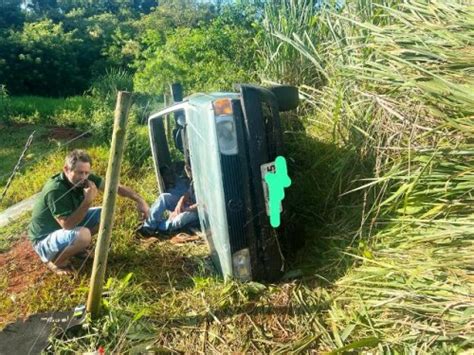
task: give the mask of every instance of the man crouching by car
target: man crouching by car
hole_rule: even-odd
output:
[[[97,233],[100,220],[101,208],[92,206],[99,190],[103,192],[105,183],[102,178],[91,173],[92,160],[85,151],[75,149],[67,155],[62,172],[51,177],[44,186],[36,201],[33,209],[32,220],[29,226],[29,237],[35,250],[43,262],[53,271],[58,274],[69,274],[72,270],[70,260],[71,256],[88,257],[88,248],[91,243],[92,235]],[[119,184],[118,195],[134,200],[141,219],[146,219],[149,214],[149,207],[143,198],[131,189]]]

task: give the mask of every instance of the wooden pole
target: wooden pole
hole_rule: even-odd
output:
[[[103,208],[101,215],[98,237],[90,284],[90,287],[87,304],[87,311],[91,313],[92,318],[97,318],[100,311],[101,299],[104,277],[106,269],[108,253],[112,231],[114,210],[119,181],[121,165],[124,147],[128,114],[132,97],[131,93],[125,92],[118,92],[117,101],[115,110],[114,127],[107,171],[106,175]]]

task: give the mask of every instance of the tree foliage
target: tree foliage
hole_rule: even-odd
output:
[[[221,1],[207,2],[195,0],[33,0],[23,1],[7,0],[0,3],[0,84],[4,84],[12,95],[31,94],[50,96],[64,96],[83,93],[111,70],[127,71],[134,76],[138,89],[153,93],[160,93],[171,81],[180,80],[191,90],[223,89],[229,88],[232,82],[248,80],[252,77],[254,65],[253,60],[255,30],[252,19],[256,12],[249,2],[225,3]]]
[[[156,46],[153,50],[146,52],[135,77],[135,83],[138,90],[151,93],[160,93],[166,91],[169,84],[173,82],[181,82],[187,91],[230,90],[233,83],[251,80],[254,70],[253,54],[255,49],[252,39],[253,35],[252,31],[232,24],[223,24],[217,20],[205,27],[195,28],[181,27],[172,32],[168,37],[165,44]]]
[[[23,32],[12,32],[8,38],[0,46],[0,76],[6,84],[11,93],[19,93],[23,92],[38,93],[46,92],[52,95],[65,95],[74,93],[75,89],[64,84],[80,81],[78,59],[81,44],[81,40],[74,37],[74,32],[65,33],[61,24],[55,24],[50,20],[43,20],[37,22],[25,24]]]
[[[23,24],[25,17],[24,13],[21,10],[18,0],[3,0],[0,5],[0,30],[10,28],[14,28],[12,29],[19,28]]]

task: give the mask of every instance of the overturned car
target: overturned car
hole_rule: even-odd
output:
[[[201,230],[206,237],[214,265],[224,277],[232,277],[242,280],[274,280],[279,278],[284,270],[284,259],[280,245],[280,228],[274,228],[270,225],[268,191],[264,178],[266,172],[274,170],[276,157],[283,155],[282,130],[280,120],[280,112],[295,109],[298,105],[298,89],[290,86],[277,86],[269,88],[244,84],[238,86],[236,92],[196,93],[183,99],[181,85],[173,84],[174,104],[150,116],[148,121],[151,149],[160,192],[166,192],[168,187],[160,173],[162,167],[171,165],[189,167],[192,173]]]

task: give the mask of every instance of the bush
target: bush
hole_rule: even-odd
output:
[[[106,142],[110,142],[112,135],[114,120],[114,112],[112,108],[108,105],[100,104],[96,104],[95,109],[92,115],[91,120],[91,128],[94,132],[94,135],[101,141]]]
[[[254,57],[255,49],[253,40],[254,34],[252,30],[237,25],[223,24],[215,19],[211,25],[205,28],[179,28],[169,35],[165,45],[150,47],[156,49],[145,52],[143,61],[136,64],[139,68],[134,78],[134,82],[138,90],[149,93],[161,94],[167,91],[170,83],[181,82],[187,92],[196,91],[225,90],[231,89],[233,83],[251,81],[255,74],[255,62]]]
[[[25,23],[21,32],[11,31],[0,42],[0,76],[9,87],[12,94],[28,93],[33,94],[45,94],[57,96],[71,95],[77,92],[77,87],[83,87],[84,83],[81,79],[78,55],[82,42],[74,36],[74,32],[65,32],[61,23],[56,25],[50,18],[32,23]]]
[[[151,156],[151,152],[149,139],[148,132],[148,127],[135,124],[132,119],[135,114],[131,116],[128,128],[128,134],[126,143],[125,154],[125,159],[127,159],[134,170],[140,168],[148,161],[151,167],[152,165],[150,160]]]
[[[296,191],[296,213],[307,229],[304,255],[312,276],[316,273],[332,283],[331,300],[326,326],[333,329],[333,336],[321,337],[316,352],[337,348],[336,352],[375,336],[379,347],[372,351],[410,353],[454,353],[468,349],[472,325],[466,315],[473,307],[464,297],[473,293],[469,275],[472,265],[473,244],[472,237],[474,176],[473,115],[474,111],[472,57],[474,42],[470,31],[473,22],[472,7],[456,2],[411,0],[407,1],[373,0],[349,3],[341,14],[325,9],[315,15],[306,2],[281,1],[277,7],[269,3],[266,13],[268,24],[265,45],[279,39],[267,53],[268,79],[296,77],[305,101],[306,125],[304,130],[287,134],[291,139],[290,154],[294,159],[295,183],[288,192]],[[280,20],[297,21],[306,16],[313,22],[287,23]],[[341,341],[339,334],[348,331],[347,336]],[[457,310],[447,304],[461,305]]]
[[[77,96],[64,99],[33,96],[10,97],[5,94],[0,97],[0,110],[1,114],[0,121],[7,124],[16,123],[43,124],[48,125],[69,126],[81,129],[89,129],[90,123],[94,107],[94,102],[90,97],[84,96]]]
[[[0,123],[7,124],[11,123],[10,122],[10,102],[8,92],[6,85],[2,84],[0,86]]]
[[[122,69],[111,68],[106,70],[106,73],[95,80],[89,90],[88,90],[92,96],[110,102],[115,102],[117,95],[118,91],[124,91],[133,92],[133,77],[131,73],[126,70]]]
[[[127,136],[125,153],[124,157],[128,160],[133,167],[138,168],[144,164],[150,156],[150,150],[148,134],[148,127],[142,124],[144,118],[147,118],[153,104],[142,106],[139,101],[131,106],[128,119],[127,130]],[[111,105],[104,102],[96,102],[96,107],[92,115],[90,124],[89,125],[92,130],[94,135],[100,141],[110,144],[112,137],[114,122],[114,110]],[[145,99],[144,103],[149,103]]]

